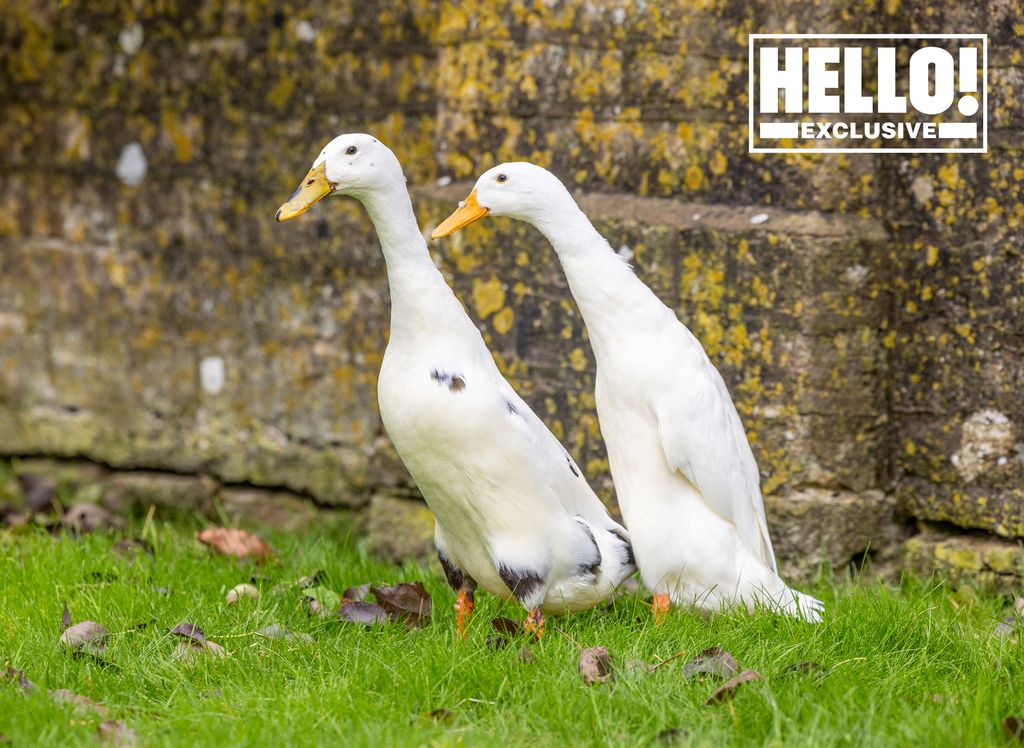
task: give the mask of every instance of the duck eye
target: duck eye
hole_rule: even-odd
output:
[[[346,150],[346,154],[350,155],[354,155],[357,151],[357,148],[354,146],[349,146]]]
[[[503,174],[499,174],[497,177],[497,182],[502,183],[506,182],[508,178],[507,175]]]

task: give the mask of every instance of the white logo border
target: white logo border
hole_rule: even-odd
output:
[[[812,153],[988,153],[988,34],[982,34],[783,34],[757,33],[748,35],[748,153],[785,153],[789,154]],[[866,148],[767,148],[754,146],[754,41],[761,39],[965,39],[982,40],[982,92],[983,142],[981,147],[959,148],[898,148],[888,147]]]

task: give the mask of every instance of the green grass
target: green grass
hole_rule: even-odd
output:
[[[817,627],[771,616],[724,614],[707,619],[675,611],[661,628],[654,626],[641,598],[621,598],[613,608],[548,620],[548,632],[531,665],[517,661],[518,642],[495,652],[485,646],[492,615],[520,616],[521,612],[482,593],[467,641],[455,638],[451,594],[435,568],[383,566],[343,539],[270,537],[279,555],[261,567],[210,555],[183,530],[162,525],[153,532],[157,553],[128,562],[111,552],[112,536],[53,539],[45,533],[0,534],[0,662],[20,668],[43,689],[66,688],[100,702],[137,732],[141,745],[531,745],[949,745],[1002,745],[1001,719],[1024,712],[1024,660],[1021,644],[993,634],[994,624],[1006,615],[1004,600],[956,594],[943,585],[908,580],[898,588],[825,579],[810,591],[827,602],[828,620]],[[301,606],[295,580],[322,568],[326,585],[338,591],[364,581],[422,580],[434,597],[434,621],[420,631],[392,625],[370,629],[308,617]],[[15,746],[96,744],[97,717],[0,681],[0,732]],[[682,668],[690,655],[717,644],[766,678],[742,687],[730,705],[702,706],[720,680],[685,680]],[[112,632],[105,665],[67,655],[58,642],[63,601],[75,620],[96,619]],[[197,624],[230,655],[189,667],[172,656],[177,641],[167,630],[184,620]],[[617,667],[615,681],[585,686],[576,670],[578,648],[607,646]],[[261,577],[261,599],[226,607],[225,592],[255,573]],[[311,635],[313,643],[268,641],[252,633],[274,622]],[[812,659],[833,671],[822,681],[784,671],[789,664]],[[631,659],[655,663],[679,652],[688,653],[652,673],[626,666]],[[427,716],[439,708],[452,711],[447,721]],[[658,735],[676,728],[675,743]]]

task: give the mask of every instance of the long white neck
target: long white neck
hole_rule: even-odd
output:
[[[613,346],[615,341],[628,333],[630,327],[643,323],[647,316],[664,316],[665,307],[649,288],[644,284],[594,227],[569,194],[565,192],[547,202],[543,210],[531,217],[531,221],[551,243],[563,267],[570,289],[583,317],[599,363],[603,352]]]
[[[424,239],[418,226],[407,189],[404,184],[395,184],[388,188],[375,191],[361,200],[376,230],[386,262],[391,301],[391,341],[409,336],[420,336],[430,331],[465,323],[468,319],[462,306],[431,259]]]

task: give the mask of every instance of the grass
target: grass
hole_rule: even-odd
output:
[[[522,616],[513,606],[482,594],[467,641],[455,637],[451,594],[434,568],[383,566],[344,538],[269,537],[279,554],[261,567],[212,555],[184,529],[163,524],[150,529],[156,555],[126,560],[111,552],[115,537],[97,534],[78,539],[32,531],[24,534],[0,533],[0,663],[20,668],[43,689],[66,688],[100,702],[137,732],[140,745],[533,745],[743,745],[971,746],[1003,744],[1002,718],[1024,712],[1024,644],[992,634],[995,623],[1006,615],[1003,599],[955,593],[942,584],[908,580],[896,588],[824,578],[811,590],[828,605],[828,620],[818,627],[769,616],[728,613],[705,619],[677,611],[656,628],[639,596],[622,597],[613,608],[550,620],[544,643],[531,645],[537,662],[522,665],[517,656],[521,641],[493,652],[486,645],[492,615]],[[322,568],[326,585],[338,591],[362,581],[423,581],[435,600],[433,622],[418,631],[394,624],[371,629],[309,617],[302,608],[295,580]],[[0,731],[12,745],[94,745],[100,718],[37,693],[28,696],[10,681],[0,683]],[[766,679],[741,687],[731,704],[702,706],[720,680],[685,680],[682,669],[689,656],[715,644],[732,652],[742,667],[757,669]],[[67,655],[58,642],[62,605],[66,600],[74,620],[96,619],[112,632],[104,664]],[[230,656],[190,666],[172,657],[177,641],[167,631],[182,621],[194,622]],[[586,686],[577,671],[577,642],[582,647],[605,645],[614,657],[616,677],[612,682]],[[256,573],[263,596],[229,607],[224,604],[225,591]],[[313,642],[270,641],[253,632],[274,623],[311,635]],[[822,680],[784,671],[789,665],[810,659],[833,670]],[[680,652],[688,653],[653,672],[626,666],[630,659],[656,663]],[[448,719],[428,716],[447,708]]]

